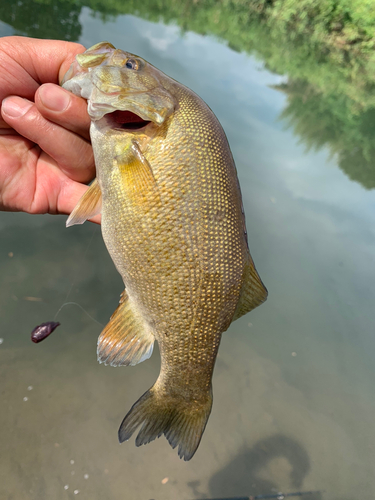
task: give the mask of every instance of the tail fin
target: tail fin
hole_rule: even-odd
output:
[[[211,411],[212,403],[212,394],[210,390],[204,402],[200,403],[170,396],[161,390],[159,395],[155,385],[146,392],[133,406],[121,423],[118,434],[120,443],[128,440],[139,426],[142,425],[135,442],[137,446],[149,443],[164,433],[172,448],[178,447],[178,455],[186,461],[190,460],[197,450],[209,416]]]

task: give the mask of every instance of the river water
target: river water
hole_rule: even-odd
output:
[[[375,455],[374,416],[375,412],[374,323],[375,192],[348,178],[338,167],[338,156],[325,148],[309,151],[280,117],[289,100],[282,88],[289,76],[270,73],[260,59],[234,51],[219,40],[187,31],[182,33],[176,25],[151,22],[129,14],[103,20],[85,7],[79,11],[80,41],[87,47],[103,40],[141,56],[200,95],[214,111],[226,131],[237,166],[243,197],[251,252],[259,272],[270,293],[264,305],[234,323],[223,337],[214,374],[214,407],[200,446],[192,462],[182,462],[164,438],[137,449],[133,439],[120,446],[117,440],[118,425],[133,403],[152,385],[160,369],[159,353],[137,367],[119,368],[100,366],[96,360],[96,339],[117,304],[123,285],[103,244],[99,226],[88,224],[65,229],[66,217],[0,213],[0,392],[0,499],[60,500],[80,497],[92,500],[185,500],[270,494],[280,491],[321,491],[305,498],[316,500],[373,499]],[[52,319],[66,301],[80,304],[63,306],[57,317],[62,326],[38,346],[30,342],[30,333],[35,325]],[[0,36],[17,32],[10,22],[0,22]]]

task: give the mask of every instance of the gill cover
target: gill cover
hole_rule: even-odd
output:
[[[73,93],[88,100],[88,113],[93,121],[99,120],[106,114],[116,110],[131,111],[146,121],[151,121],[157,124],[161,124],[173,113],[177,104],[175,99],[163,85],[163,82],[170,78],[138,56],[117,49],[108,42],[101,42],[88,49],[82,54],[78,54],[63,79],[62,86]]]

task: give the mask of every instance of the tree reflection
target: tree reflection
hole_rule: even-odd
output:
[[[356,112],[353,110],[352,101],[345,95],[330,93],[323,94],[306,81],[298,80],[291,80],[284,84],[276,87],[288,96],[288,105],[279,117],[287,122],[287,127],[291,127],[308,149],[318,150],[327,145],[333,155],[337,155],[338,165],[350,179],[360,183],[367,189],[375,189],[375,107]]]
[[[375,83],[373,75],[373,62],[370,56],[347,44],[343,47],[325,45],[309,31],[295,32],[286,30],[281,20],[271,16],[267,17],[264,9],[273,2],[249,2],[241,0],[182,0],[178,2],[171,0],[142,0],[40,0],[3,0],[0,4],[0,19],[14,27],[17,33],[35,37],[61,39],[77,41],[82,33],[79,17],[82,7],[88,7],[103,19],[121,14],[132,14],[156,22],[160,21],[177,23],[182,29],[204,34],[212,34],[226,41],[232,49],[253,54],[261,59],[269,70],[289,76],[289,82],[276,88],[288,95],[288,104],[281,117],[308,148],[320,149],[325,146],[337,157],[339,167],[352,179],[368,189],[375,189],[375,170],[373,165],[375,156]]]
[[[17,34],[40,38],[59,39],[70,41],[77,41],[81,34],[81,26],[79,20],[79,15],[81,11],[81,6],[79,2],[63,0],[44,1],[36,2],[29,0],[2,0],[0,3],[0,19],[14,28]]]

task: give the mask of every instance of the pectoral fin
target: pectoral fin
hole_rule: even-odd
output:
[[[152,354],[155,337],[151,332],[146,330],[146,326],[141,318],[131,306],[126,290],[121,295],[119,305],[112,316],[109,322],[99,336],[97,349],[98,361],[107,365],[117,366],[124,365],[135,365],[149,358]]]
[[[92,183],[89,188],[80,199],[76,206],[73,210],[66,222],[66,227],[78,224],[82,224],[88,219],[100,213],[101,209],[101,199],[102,201],[101,191],[97,179],[95,179]]]
[[[232,321],[236,320],[258,306],[266,300],[268,293],[259,276],[251,260],[245,266],[243,278],[243,283],[239,299]]]
[[[139,204],[146,200],[150,200],[150,196],[159,199],[158,188],[150,165],[137,144],[133,140],[130,145],[125,149],[118,151],[116,158],[117,163],[120,170],[126,193],[129,200],[136,204]]]

